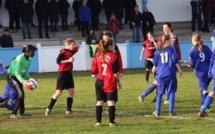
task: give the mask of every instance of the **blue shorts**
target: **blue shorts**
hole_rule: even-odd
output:
[[[208,72],[198,72],[196,71],[194,72],[198,80],[198,84],[200,89],[200,91],[207,90],[208,86],[207,81],[208,83]]]
[[[157,93],[160,94],[164,94],[165,93],[165,89],[168,93],[169,94],[172,92],[176,92],[177,86],[177,82],[176,77],[173,77],[167,81],[161,82],[163,81],[158,82]]]

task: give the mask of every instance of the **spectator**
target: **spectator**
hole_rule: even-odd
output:
[[[139,8],[137,4],[134,8],[134,12],[131,14],[130,18],[130,22],[132,27],[133,35],[133,42],[135,43],[139,43],[140,41],[140,31],[142,16],[142,15],[139,11],[138,12]]]
[[[58,2],[58,6],[61,19],[62,23],[62,31],[67,31],[68,29],[68,10],[70,6],[69,2],[66,0],[59,0]]]
[[[212,27],[215,23],[215,0],[213,0],[213,4],[211,16],[210,24]]]
[[[50,22],[51,32],[58,32],[58,24],[59,18],[58,17],[58,13],[59,9],[58,11],[58,5],[57,0],[50,0],[49,3],[49,10]]]
[[[111,15],[113,12],[112,4],[113,0],[103,0],[103,9],[104,9],[107,21],[108,23],[109,19],[110,21]]]
[[[98,43],[97,42],[97,38],[95,34],[93,29],[91,28],[88,33],[86,40],[86,44],[89,45]]]
[[[98,41],[99,43],[102,39],[103,41],[103,36],[108,30],[109,32],[108,28],[103,28],[102,31],[99,36]]]
[[[108,26],[110,31],[111,31],[113,35],[114,40],[115,44],[117,40],[116,41],[117,35],[119,33],[119,29],[118,28],[120,24],[120,23],[116,18],[115,14],[112,14],[111,18],[108,22]]]
[[[73,5],[73,9],[75,13],[75,19],[76,19],[74,23],[75,24],[76,24],[79,31],[81,31],[81,27],[79,15],[79,9],[81,5],[81,0],[74,0],[73,3],[72,7]]]
[[[206,32],[209,33],[210,32],[209,29],[209,24],[212,11],[214,2],[212,1],[214,0],[204,0],[200,1],[202,2],[202,9],[204,21],[204,26],[202,28],[202,32]]]
[[[35,6],[35,8],[36,14],[38,18],[38,22],[39,26],[38,25],[39,38],[43,38],[42,31],[42,26],[44,22],[45,28],[45,32],[46,38],[50,38],[48,32],[48,25],[49,9],[49,5],[48,0],[37,0]]]
[[[122,26],[122,18],[124,18],[124,8],[123,10],[124,7],[123,6],[124,0],[114,0],[112,6],[113,4],[113,9],[115,16],[116,14],[117,21],[118,19],[120,23],[119,28],[119,29],[123,29]]]
[[[2,0],[0,0],[0,9],[2,5]],[[2,27],[1,22],[0,23],[0,27]],[[0,15],[1,17],[1,13]]]
[[[201,9],[200,0],[191,0],[190,5],[191,3],[192,13],[192,32],[194,33],[196,29],[195,24],[196,26],[196,19],[198,23],[198,30],[201,34],[202,30],[202,22],[201,13]]]
[[[91,10],[86,4],[87,1],[86,0],[82,0],[82,4],[79,9],[79,16],[81,24],[82,36],[82,37],[86,37],[88,30],[90,20],[91,22],[92,14]]]
[[[0,44],[2,48],[7,47],[14,47],[13,40],[9,33],[9,31],[6,27],[6,29],[4,29],[4,33],[0,38]]]
[[[137,6],[136,0],[125,0],[124,4],[125,12],[125,23],[128,23],[130,16],[131,12],[132,13],[135,6],[136,4]]]
[[[20,1],[18,0],[6,0],[5,3],[5,7],[8,11],[9,15],[9,28],[11,33],[13,32],[14,24],[15,21],[16,29],[19,33],[20,31],[21,33],[20,28],[20,24],[19,13]]]
[[[102,4],[101,4],[100,0],[87,0],[87,4],[90,8],[92,12],[92,16],[91,25],[94,30],[99,30],[98,26],[99,22],[99,15],[102,9]]]
[[[33,8],[33,11],[31,23],[31,26],[35,27],[36,26],[33,22],[34,12],[34,0],[30,0],[29,3],[30,1]]]
[[[146,35],[149,31],[153,33],[154,31],[153,26],[155,25],[151,23],[153,22],[152,21],[154,20],[154,17],[152,13],[148,11],[147,7],[145,7],[143,11],[142,18],[142,33],[145,41],[147,39]]]
[[[31,25],[33,13],[33,9],[32,4],[28,1],[30,0],[21,0],[23,1],[20,7],[20,15],[22,23],[22,27],[23,39],[26,39],[26,29],[27,27],[27,31],[28,35],[27,38],[30,39],[32,39],[31,34]]]

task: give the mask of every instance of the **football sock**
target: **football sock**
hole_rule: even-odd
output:
[[[169,101],[170,100],[169,108],[169,112],[173,113],[174,112],[175,100],[175,92],[172,92],[168,95],[170,95]]]
[[[50,103],[48,107],[50,110],[51,110],[55,104],[57,100],[52,98],[51,99]]]
[[[201,106],[200,111],[202,113],[204,113],[206,111],[207,107],[210,107],[211,103],[212,103],[214,98],[210,96],[207,96],[205,100],[203,105]]]
[[[104,107],[100,106],[96,106],[96,118],[97,122],[100,122],[101,124],[102,114],[103,109],[102,108]]]
[[[115,110],[116,110],[115,106],[109,106],[108,110],[109,114],[109,119],[110,123],[114,123],[115,115]]]
[[[73,102],[73,98],[67,97],[67,111],[71,111],[72,106]]]
[[[144,72],[147,74],[145,74],[146,76],[146,80],[148,83],[149,77],[149,71]]]
[[[154,89],[158,86],[154,84],[151,84],[146,90],[146,91],[141,94],[142,99],[143,98],[150,94],[150,93],[154,91]]]
[[[162,99],[162,94],[157,94],[156,105],[156,114],[160,114],[161,105]]]

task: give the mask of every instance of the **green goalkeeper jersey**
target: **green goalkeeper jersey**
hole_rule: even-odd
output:
[[[30,75],[29,75],[28,71],[31,61],[32,58],[30,56],[27,60],[24,53],[19,55],[11,62],[11,63],[8,69],[8,74],[9,74],[16,77],[22,84],[23,79],[24,80],[28,80],[30,79]]]

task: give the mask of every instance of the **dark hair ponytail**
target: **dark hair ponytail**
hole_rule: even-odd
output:
[[[36,51],[38,49],[36,47],[30,44],[26,44],[28,45],[24,44],[23,47],[22,52],[25,53],[31,51]]]
[[[100,47],[99,52],[102,56],[103,61],[105,61],[105,56],[106,52],[110,51],[109,48],[109,46],[112,46],[114,42],[113,41],[112,39],[108,39],[105,43],[105,41],[100,41],[99,45]]]

